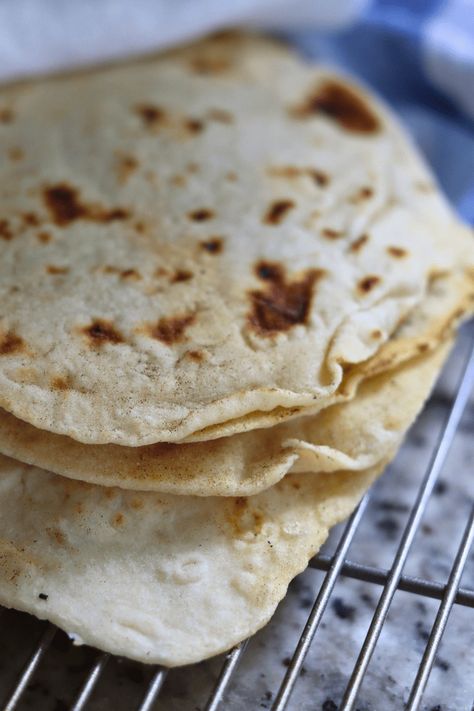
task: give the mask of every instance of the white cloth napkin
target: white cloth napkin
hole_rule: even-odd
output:
[[[306,27],[326,29],[336,29],[352,22],[367,5],[369,0],[0,0],[0,81],[51,71],[55,71],[148,52],[175,44],[226,26],[256,26],[274,29],[280,28],[291,29]]]

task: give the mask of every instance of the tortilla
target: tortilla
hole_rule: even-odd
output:
[[[179,497],[106,488],[72,481],[0,456],[0,604],[33,613],[58,625],[80,642],[147,663],[173,666],[196,662],[224,651],[260,628],[269,620],[292,578],[303,569],[325,539],[329,528],[349,514],[380,469],[365,472],[322,475],[292,474],[267,491],[251,498]]]
[[[298,408],[321,409],[339,392],[346,368],[369,360],[426,295],[430,276],[473,263],[472,247],[394,119],[372,96],[327,70],[306,65],[285,48],[260,37],[219,37],[143,62],[3,88],[0,95],[3,120],[0,124],[1,183],[0,196],[0,406],[16,417],[39,428],[91,444],[145,445],[161,441],[174,442],[230,421],[233,433],[258,425],[259,413],[272,412],[270,425]]]
[[[123,447],[116,445],[85,445],[67,437],[39,430],[0,410],[0,451],[4,454],[62,475],[99,485],[118,486],[127,489],[204,496],[249,496],[269,488],[291,471],[309,472],[358,471],[373,467],[388,456],[399,444],[430,390],[450,347],[449,341],[438,346],[436,350],[413,359],[396,370],[373,377],[364,382],[353,400],[327,408],[315,416],[303,417],[269,428],[251,431],[217,440],[192,444],[158,444],[137,448]]]

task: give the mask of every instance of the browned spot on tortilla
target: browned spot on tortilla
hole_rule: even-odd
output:
[[[201,362],[202,361],[204,357],[202,351],[192,350],[191,351],[187,351],[185,355],[197,362]]]
[[[123,525],[124,521],[124,516],[122,512],[116,512],[112,518],[112,525],[116,526],[120,526]]]
[[[0,219],[0,238],[6,241],[13,239],[13,233],[11,229],[10,224],[7,219]]]
[[[5,107],[4,108],[0,108],[0,123],[5,124],[9,124],[13,122],[14,121],[15,115],[12,109]]]
[[[22,219],[25,226],[30,226],[34,227],[39,225],[40,224],[40,220],[37,214],[33,212],[27,212],[22,214]]]
[[[366,293],[370,292],[376,285],[380,283],[381,280],[380,277],[373,275],[369,275],[360,280],[358,284],[358,288],[360,292]]]
[[[194,276],[193,273],[187,270],[177,270],[170,279],[171,283],[175,283],[184,282],[191,280]]]
[[[230,63],[229,59],[223,56],[215,55],[202,55],[193,57],[190,62],[190,67],[196,74],[206,75],[219,74],[224,72],[230,68]]]
[[[337,239],[343,235],[344,234],[340,231],[335,230],[331,228],[323,228],[321,231],[323,236],[324,236],[330,239]]]
[[[24,157],[24,151],[18,146],[12,146],[8,151],[8,157],[10,160],[14,162],[22,160]]]
[[[224,176],[227,181],[232,182],[237,182],[238,178],[237,174],[233,171],[228,171]]]
[[[354,253],[360,251],[361,248],[367,243],[369,238],[367,234],[364,233],[350,244],[349,251],[354,252]]]
[[[62,376],[56,376],[51,381],[51,387],[54,389],[64,391],[71,389],[71,380],[69,376],[64,377]]]
[[[51,527],[46,529],[48,535],[52,538],[54,542],[61,546],[65,545],[66,541],[66,538],[63,532],[59,528],[55,527]]]
[[[261,261],[255,267],[256,276],[265,282],[265,289],[250,291],[252,309],[248,316],[249,325],[261,335],[267,336],[278,332],[285,331],[298,324],[306,324],[308,316],[315,284],[324,274],[324,270],[310,269],[297,278],[291,279],[286,278],[284,267],[281,264]]]
[[[139,220],[140,221],[135,222],[134,227],[137,233],[142,234],[146,231],[146,225],[143,221]]]
[[[318,186],[323,187],[327,186],[329,183],[329,176],[321,170],[315,169],[310,169],[309,172],[310,175]]]
[[[130,268],[129,269],[125,269],[120,272],[120,277],[123,279],[136,281],[141,279],[141,275],[136,269]]]
[[[156,324],[148,326],[148,331],[149,335],[167,345],[171,345],[175,343],[180,342],[184,339],[186,328],[192,324],[195,319],[195,315],[180,315],[172,317],[162,317]]]
[[[143,508],[144,504],[143,500],[139,497],[135,496],[130,500],[129,504],[132,509],[139,510]]]
[[[294,201],[290,199],[281,199],[272,203],[269,207],[263,218],[264,223],[271,225],[276,225],[282,222],[288,212],[295,207]]]
[[[253,521],[253,531],[255,535],[258,535],[261,531],[263,525],[264,519],[263,513],[259,511],[255,511],[252,513]]]
[[[372,331],[370,335],[372,339],[376,340],[380,340],[383,336],[382,330],[376,329]]]
[[[417,349],[419,353],[425,353],[429,348],[429,344],[425,342],[424,342],[417,344]]]
[[[118,344],[124,342],[124,338],[111,322],[101,319],[95,319],[90,325],[81,329],[81,332],[86,335],[90,343],[95,346],[101,346],[106,343]]]
[[[108,209],[96,205],[83,203],[80,199],[80,195],[78,190],[64,183],[61,183],[44,188],[43,199],[53,221],[59,226],[65,226],[79,219],[104,223],[126,219],[129,215],[128,211],[120,207],[116,208]]]
[[[323,114],[335,122],[342,128],[348,131],[365,134],[377,132],[380,128],[380,121],[368,104],[355,90],[334,80],[327,80],[312,93],[307,96],[301,104],[291,110],[293,116],[303,119],[319,114]]]
[[[320,187],[324,187],[328,185],[330,179],[328,175],[319,169],[300,167],[288,165],[282,166],[272,166],[268,169],[268,173],[272,176],[290,179],[306,176],[310,177],[313,182]]]
[[[420,192],[428,193],[433,192],[435,191],[435,187],[433,184],[426,182],[421,181],[417,181],[415,184],[415,188]]]
[[[232,114],[228,111],[221,109],[210,109],[207,113],[207,115],[210,119],[223,124],[229,124],[233,123],[234,119]]]
[[[143,124],[149,128],[154,128],[164,121],[166,115],[163,109],[151,104],[140,104],[135,107],[135,111],[139,116],[142,120]]]
[[[186,169],[189,173],[194,174],[199,172],[200,168],[199,164],[195,162],[191,162],[186,165]]]
[[[192,134],[196,134],[200,133],[204,130],[205,126],[204,122],[202,120],[195,118],[190,118],[185,120],[184,125],[188,132]]]
[[[201,248],[207,252],[215,255],[221,253],[223,249],[223,239],[220,237],[212,237],[207,240],[200,242]]]
[[[208,208],[201,208],[188,213],[188,216],[191,220],[200,222],[205,221],[212,219],[214,215],[213,211]]]
[[[118,169],[118,179],[120,183],[125,183],[131,175],[135,172],[139,165],[138,160],[132,155],[127,154],[119,156]]]
[[[177,174],[178,175],[171,176],[170,179],[170,183],[175,186],[180,187],[185,187],[187,183],[187,177],[183,175]]]
[[[230,500],[230,510],[227,517],[229,523],[236,533],[240,533],[242,529],[241,527],[242,521],[242,517],[246,512],[248,505],[248,501],[247,497],[236,497],[232,500]]]
[[[62,275],[66,274],[70,271],[69,267],[64,266],[52,265],[47,265],[46,268],[47,273],[53,275]]]
[[[154,276],[158,277],[158,278],[162,277],[167,276],[169,275],[169,271],[163,267],[159,266],[161,267],[157,267],[154,272]]]
[[[356,204],[369,198],[373,196],[374,192],[372,188],[365,186],[359,189],[350,199],[350,202]]]
[[[51,241],[52,237],[51,237],[50,233],[49,233],[45,231],[40,231],[42,232],[37,233],[37,238],[39,242],[43,244],[47,244]]]
[[[292,481],[294,482],[291,482],[291,485],[294,489],[299,490],[301,487],[300,483],[296,481]]]
[[[25,346],[24,340],[19,336],[10,330],[0,336],[0,355],[10,355],[24,350]]]
[[[396,258],[404,258],[409,253],[404,248],[393,246],[388,246],[387,249],[388,254]]]

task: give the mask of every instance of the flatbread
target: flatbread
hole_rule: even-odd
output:
[[[432,352],[413,359],[396,370],[373,377],[364,382],[353,400],[327,408],[317,415],[295,419],[270,428],[255,430],[217,440],[192,444],[158,444],[137,448],[123,447],[116,445],[85,445],[67,437],[39,430],[17,419],[4,411],[0,411],[0,451],[4,454],[62,475],[99,485],[118,486],[127,489],[204,496],[246,496],[255,494],[272,486],[290,471],[310,472],[360,471],[374,466],[384,459],[398,446],[408,427],[415,417],[439,372],[451,344],[448,340]]]
[[[160,441],[175,442],[231,420],[234,432],[259,425],[246,415],[273,411],[277,421],[290,409],[323,407],[339,391],[347,365],[368,361],[389,338],[401,320],[424,299],[431,275],[473,262],[472,248],[395,120],[373,97],[327,70],[306,65],[285,48],[262,38],[245,35],[213,39],[145,62],[3,88],[0,94],[0,187],[0,406],[31,425],[90,444],[145,445]]]
[[[0,604],[47,618],[84,643],[143,662],[173,666],[196,662],[224,651],[262,627],[272,615],[290,580],[302,570],[324,541],[330,527],[348,515],[381,468],[366,472],[317,475],[294,474],[263,493],[251,498],[177,497],[100,487],[69,480],[0,456]]]

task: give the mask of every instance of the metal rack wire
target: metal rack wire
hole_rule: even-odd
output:
[[[460,587],[461,577],[474,537],[474,504],[466,523],[447,582],[435,582],[403,574],[405,562],[453,440],[474,384],[474,342],[470,342],[455,397],[441,429],[440,434],[411,510],[392,564],[388,570],[349,560],[347,554],[369,502],[370,491],[364,498],[346,525],[333,555],[319,555],[311,561],[310,566],[326,573],[322,583],[314,592],[315,600],[285,674],[273,698],[272,711],[282,711],[287,708],[310,646],[317,643],[315,636],[339,576],[344,576],[382,587],[382,592],[339,706],[339,711],[354,710],[360,688],[386,619],[395,591],[400,590],[440,601],[437,614],[426,641],[426,645],[405,708],[409,711],[419,709],[427,682],[453,605],[474,608],[474,589]],[[47,624],[38,643],[3,701],[3,711],[18,709],[25,692],[54,638],[56,631],[53,625]],[[235,678],[234,674],[247,648],[247,642],[243,642],[226,655],[214,686],[204,707],[206,711],[230,708],[225,700]],[[98,655],[85,677],[70,707],[71,711],[86,710],[106,667],[111,655],[103,653]],[[167,669],[156,668],[142,694],[136,711],[153,711],[167,676]]]

